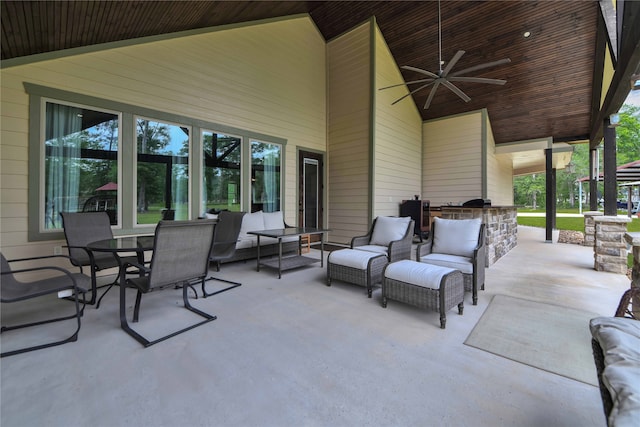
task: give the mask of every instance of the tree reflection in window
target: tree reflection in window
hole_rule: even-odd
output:
[[[185,220],[189,218],[189,129],[185,127],[138,118],[136,122],[137,154],[137,168],[136,172],[137,180],[136,192],[137,200],[136,208],[137,214],[137,224],[153,224],[162,219],[177,220]]]
[[[265,212],[272,212],[281,210],[280,203],[281,198],[280,189],[281,159],[282,146],[278,144],[268,143],[252,140],[250,145],[251,147],[251,179],[252,183],[251,187],[252,195],[251,212],[262,210]]]
[[[118,224],[118,162],[119,118],[117,114],[58,103],[47,102],[45,108],[45,171],[44,212],[42,223],[44,229],[58,229],[62,227],[60,212],[107,211],[112,224]]]
[[[241,186],[241,138],[229,135],[204,130],[202,134],[203,144],[203,173],[202,202],[205,212],[215,212],[225,209],[232,211],[241,211],[241,196],[240,192]]]

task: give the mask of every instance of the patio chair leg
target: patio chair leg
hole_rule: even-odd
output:
[[[241,283],[214,277],[212,276],[202,281],[202,292],[204,298],[218,294],[232,289],[238,287],[242,285]],[[205,288],[205,282],[213,280],[231,284],[232,285],[220,290],[214,292],[208,293]]]
[[[8,326],[4,326],[0,328],[0,332],[2,332],[49,323],[75,318],[77,319],[76,328],[72,335],[64,339],[57,341],[5,352],[0,353],[0,357],[6,357],[32,351],[46,348],[77,341],[80,328],[81,328],[81,318],[86,304],[84,301],[84,293],[82,294],[83,300],[82,310],[80,307],[80,301],[77,294],[74,295],[74,299],[76,313],[72,315],[62,317],[53,319],[34,322],[27,324],[18,325],[14,327]]]
[[[142,292],[138,290],[137,292],[135,305],[133,319],[134,322],[138,322],[139,318],[139,311],[140,307],[141,299]]]

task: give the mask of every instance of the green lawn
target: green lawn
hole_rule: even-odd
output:
[[[559,230],[571,230],[584,232],[584,217],[556,217],[556,228]],[[545,228],[546,226],[546,217],[532,217],[518,216],[517,220],[519,225],[530,226]],[[640,231],[640,219],[636,216],[631,220],[633,221],[627,224],[627,231],[632,232],[636,232]]]

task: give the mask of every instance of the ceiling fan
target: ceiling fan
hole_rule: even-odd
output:
[[[428,109],[433,99],[439,85],[442,85],[450,90],[466,102],[470,102],[470,97],[451,82],[465,82],[482,83],[498,85],[504,85],[507,80],[475,77],[467,77],[462,75],[475,71],[512,62],[509,58],[482,64],[464,69],[453,73],[449,73],[465,52],[464,50],[459,50],[443,70],[441,32],[441,17],[440,0],[438,0],[438,32],[439,54],[439,71],[435,73],[420,68],[409,66],[401,66],[402,69],[416,72],[427,76],[428,78],[420,79],[381,88],[378,90],[383,90],[405,85],[425,83],[392,103],[392,106],[407,97],[429,86],[433,85],[423,109]]]

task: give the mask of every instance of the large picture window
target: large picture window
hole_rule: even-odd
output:
[[[206,211],[217,211],[225,209],[232,211],[241,211],[241,138],[211,131],[202,131],[202,140],[203,154],[202,152],[203,167],[202,204]]]
[[[60,212],[84,212],[103,211],[108,214],[116,235],[151,233],[159,220],[187,220],[195,218],[210,210],[254,211],[262,209],[268,212],[282,209],[283,189],[284,139],[177,114],[32,84],[24,83],[25,88],[30,96],[28,199],[28,229],[29,241],[64,239]]]
[[[139,118],[136,121],[137,155],[137,210],[137,224],[156,224],[160,219],[175,220],[189,220],[189,131],[187,127]]]
[[[56,229],[62,226],[60,212],[80,212],[103,211],[107,212],[113,225],[118,224],[119,213],[118,206],[118,172],[119,116],[113,113],[53,102],[46,102],[45,110],[44,175],[44,220],[43,229]]]

